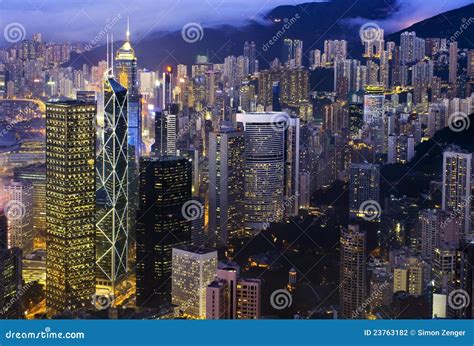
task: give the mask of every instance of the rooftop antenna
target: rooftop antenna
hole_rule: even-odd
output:
[[[113,58],[114,47],[114,43],[113,34],[111,34],[111,40],[110,57],[110,66],[111,74],[113,77],[114,73]]]
[[[130,25],[129,16],[127,16],[127,26],[126,37],[126,41],[129,42],[130,40]]]

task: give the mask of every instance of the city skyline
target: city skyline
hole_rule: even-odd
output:
[[[320,18],[317,9],[332,10],[338,2],[357,6],[356,2],[340,0],[329,3],[290,6],[272,11],[271,25],[258,24],[239,38],[229,29],[229,46],[210,41],[222,34],[192,20],[167,37],[169,47],[186,47],[162,60],[155,47],[135,35],[147,21],[128,8],[97,41],[49,41],[48,30],[29,31],[19,22],[6,23],[3,37],[10,41],[0,52],[0,319],[414,319],[472,319],[474,315],[473,270],[474,248],[473,197],[474,45],[469,41],[474,19],[461,10],[474,10],[474,4],[420,23],[415,28],[391,34],[388,22],[357,16],[368,10],[359,6],[343,17],[332,37],[320,36],[311,18]],[[410,19],[406,9],[416,5],[412,15],[437,15],[437,9],[403,1],[373,5],[379,9],[398,5],[396,11],[374,16],[390,21],[395,15],[400,26]],[[206,5],[221,7],[229,15],[238,2],[210,3]],[[80,38],[72,24],[63,34]],[[44,9],[55,15],[56,5],[46,1]],[[226,16],[217,19],[233,24]]]

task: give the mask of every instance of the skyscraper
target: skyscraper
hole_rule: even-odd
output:
[[[243,132],[234,130],[230,128],[223,128],[219,131],[210,133],[209,138],[209,229],[212,233],[213,241],[216,245],[227,245],[229,238],[237,237],[243,235],[244,229],[244,211],[243,209],[244,201],[245,140]]]
[[[366,293],[366,235],[364,231],[360,231],[358,225],[350,224],[348,228],[341,231],[341,236],[340,240],[341,244],[340,282],[340,316],[344,319],[361,319],[365,318],[365,312],[362,307],[365,301]]]
[[[22,181],[14,181],[3,188],[8,200],[5,208],[8,221],[8,248],[19,248],[25,253],[31,252],[33,248],[33,186],[30,182]]]
[[[195,319],[206,319],[206,288],[215,278],[217,270],[217,252],[216,250],[193,246],[185,246],[172,249],[172,303],[177,306],[182,316]]]
[[[449,48],[449,83],[454,84],[456,83],[457,77],[457,59],[458,43],[455,41],[450,43]]]
[[[112,77],[108,77],[105,81],[104,90],[105,105],[104,110],[104,125],[102,145],[98,153],[96,166],[98,182],[97,197],[97,218],[96,225],[97,229],[96,248],[97,274],[97,284],[108,289],[114,294],[115,288],[121,278],[126,274],[128,267],[129,196],[128,191],[128,147],[127,115],[127,90]]]
[[[359,217],[374,220],[378,220],[381,212],[379,203],[380,185],[380,167],[376,164],[363,163],[361,164],[352,164],[350,170],[349,208],[351,218],[352,217]],[[370,207],[366,206],[370,204]]]
[[[284,213],[283,206],[285,191],[285,133],[290,117],[285,113],[268,113],[247,113],[237,114],[237,122],[242,123],[245,133],[245,227],[251,229],[258,230],[266,227],[269,222],[282,220]]]
[[[47,278],[46,305],[50,314],[60,313],[67,309],[78,309],[89,305],[95,290],[95,209],[96,189],[95,172],[96,104],[77,101],[62,101],[47,104],[46,111],[46,177],[47,257]]]
[[[128,21],[127,23],[126,40],[120,48],[116,51],[115,60],[114,73],[118,82],[128,91],[127,110],[127,120],[128,144],[130,148],[128,150],[128,181],[129,205],[128,209],[129,215],[129,234],[135,234],[135,225],[134,220],[138,206],[138,200],[139,196],[138,188],[139,160],[142,147],[141,118],[141,95],[139,94],[138,75],[137,57],[130,41],[130,29]]]
[[[443,210],[451,213],[455,213],[463,222],[462,233],[460,237],[461,241],[473,241],[470,226],[471,194],[471,180],[472,154],[462,151],[456,147],[450,147],[443,154],[443,165],[442,206]]]
[[[140,165],[140,203],[136,221],[137,229],[137,304],[141,306],[156,306],[171,302],[171,288],[172,248],[187,245],[191,242],[191,234],[190,221],[194,214],[188,214],[186,202],[191,201],[192,178],[191,165],[189,161],[183,158],[172,156],[163,156],[156,158],[142,158]]]

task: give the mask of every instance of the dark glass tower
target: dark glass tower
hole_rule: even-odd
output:
[[[137,306],[155,307],[170,302],[171,288],[171,275],[172,247],[190,244],[191,238],[191,232],[190,221],[185,216],[182,210],[185,203],[191,201],[192,183],[192,170],[190,162],[183,158],[172,156],[165,156],[156,158],[143,158],[140,163],[140,202],[137,217]]]
[[[127,106],[127,90],[113,78],[107,78],[104,87],[104,127],[102,143],[97,160],[97,176],[98,180],[97,201],[97,235],[96,248],[98,277],[97,281],[98,285],[108,287],[111,293],[115,294],[115,287],[128,271],[128,248],[129,214],[128,171]]]

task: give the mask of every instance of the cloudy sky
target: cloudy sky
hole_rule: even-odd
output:
[[[292,5],[304,2],[312,2],[310,0],[168,0],[0,0],[0,25],[2,30],[11,23],[19,23],[23,26],[28,37],[35,32],[42,32],[47,41],[88,41],[104,28],[109,23],[114,23],[112,31],[121,38],[125,29],[127,16],[131,17],[132,35],[141,39],[153,32],[161,30],[178,30],[185,24],[191,22],[197,22],[207,27],[224,23],[236,25],[241,25],[251,19],[257,20],[261,18],[262,14],[274,7],[283,4]],[[397,0],[399,4],[398,12],[393,14],[391,18],[378,24],[386,28],[386,31],[394,31],[420,20],[443,12],[469,4],[473,0]],[[0,44],[6,43],[0,40]],[[364,21],[363,17],[358,19]]]

